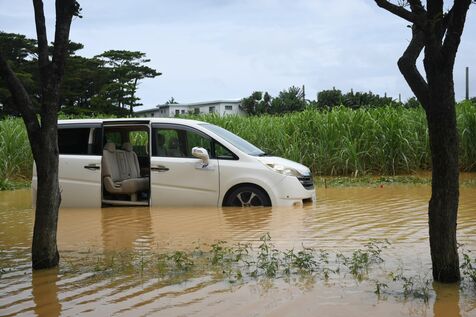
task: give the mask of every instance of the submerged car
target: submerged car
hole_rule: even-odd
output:
[[[138,119],[96,119],[60,120],[58,124],[59,168],[59,180],[62,198],[61,207],[98,207],[112,205],[157,206],[289,206],[316,201],[316,197],[311,172],[306,166],[280,157],[269,156],[260,149],[236,135],[218,126],[201,121],[171,118],[142,118]],[[32,184],[33,198],[35,203],[37,186],[36,167],[34,167]]]

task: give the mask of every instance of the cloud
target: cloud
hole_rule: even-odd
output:
[[[183,102],[245,97],[255,90],[265,90],[274,95],[292,85],[305,85],[309,97],[313,99],[319,90],[333,88],[361,90],[382,94],[386,92],[396,99],[401,92],[406,99],[411,93],[396,66],[396,61],[406,47],[411,35],[404,21],[384,11],[368,0],[346,0],[338,1],[316,0],[244,0],[240,1],[222,0],[186,0],[170,1],[143,0],[139,1],[81,0],[84,18],[74,20],[70,39],[84,44],[83,56],[93,56],[109,49],[141,50],[151,59],[151,66],[163,72],[163,76],[141,82],[139,95],[145,105],[150,106],[166,101],[172,96]],[[0,29],[35,36],[31,2],[0,0]],[[466,27],[455,68],[455,77],[457,98],[463,98],[464,66],[471,66],[475,73],[474,56],[476,41],[473,36],[476,29],[474,8],[468,14]],[[54,25],[52,1],[45,1],[50,34]]]

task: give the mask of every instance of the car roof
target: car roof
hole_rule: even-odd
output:
[[[129,122],[134,123],[169,123],[176,124],[193,125],[202,124],[206,122],[196,120],[176,118],[107,118],[105,119],[76,119],[58,120],[58,125],[79,124],[86,124],[90,123],[91,124],[112,123],[116,122],[125,123]]]

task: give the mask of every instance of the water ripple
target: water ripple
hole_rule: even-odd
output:
[[[275,311],[285,314],[287,307],[296,307],[301,299],[306,304],[301,307],[341,307],[343,295],[350,305],[360,305],[371,298],[373,292],[343,287],[346,282],[336,287],[307,285],[306,291],[280,281],[268,287],[253,282],[234,286],[206,272],[201,276],[192,276],[179,282],[164,281],[157,277],[130,272],[120,275],[109,275],[107,270],[94,272],[82,271],[82,262],[97,255],[125,251],[139,257],[144,253],[194,249],[198,246],[207,246],[221,240],[231,243],[250,243],[256,248],[263,233],[269,232],[276,248],[281,249],[308,247],[345,252],[360,248],[371,239],[388,239],[393,245],[384,253],[389,266],[407,265],[406,270],[427,270],[431,266],[428,245],[428,228],[427,211],[430,192],[428,186],[389,187],[383,188],[347,188],[319,190],[317,205],[300,208],[262,208],[246,209],[226,208],[117,208],[95,209],[61,209],[58,228],[58,242],[63,261],[61,269],[31,272],[30,253],[33,211],[24,204],[29,191],[17,191],[8,203],[8,194],[2,193],[2,204],[0,208],[0,316],[36,315],[43,316],[109,315],[130,316],[165,315],[170,316],[200,316],[204,314],[211,316],[236,315],[272,315]],[[462,188],[458,222],[458,239],[469,249],[476,250],[476,197],[474,188]],[[476,303],[470,299],[463,299],[461,316],[474,314]],[[374,308],[384,304],[392,312],[394,301],[386,304],[376,303]],[[308,294],[312,294],[312,300],[306,300]],[[399,303],[398,308],[406,307],[404,303]],[[394,309],[396,316],[402,311]]]

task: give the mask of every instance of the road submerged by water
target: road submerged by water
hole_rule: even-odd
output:
[[[30,251],[33,217],[28,190],[0,193],[0,316],[68,316],[77,315],[100,316],[108,315],[127,316],[159,315],[166,316],[298,316],[342,316],[476,316],[476,288],[424,283],[431,280],[427,222],[427,206],[430,193],[429,185],[413,186],[389,186],[370,188],[340,188],[318,189],[318,204],[301,208],[224,209],[220,208],[139,208],[61,209],[59,218],[58,242],[62,260],[60,268],[32,273],[30,266]],[[142,266],[142,272],[135,269],[102,270],[100,266],[110,260],[118,262],[127,254],[137,267],[146,256],[157,259],[157,254],[173,254],[178,250],[190,255],[198,248],[205,248],[222,241],[231,246],[248,244],[259,253],[260,239],[266,233],[270,234],[272,247],[281,253],[293,249],[296,253],[304,248],[330,253],[328,267],[333,273],[326,279],[320,270],[310,274],[278,275],[272,279],[262,275],[254,277],[247,271],[238,279],[236,267],[231,270],[234,276],[196,269],[170,274],[166,278],[155,271],[156,266]],[[373,271],[358,279],[337,259],[337,254],[351,255],[356,250],[362,250],[371,239],[391,242],[381,253],[383,262],[375,265]],[[476,251],[476,189],[464,186],[461,190],[458,226],[458,238],[466,250]],[[402,287],[410,284],[392,282],[387,273],[396,271],[416,285],[427,287],[428,300],[403,293]],[[376,295],[376,286],[379,282],[383,291]]]

